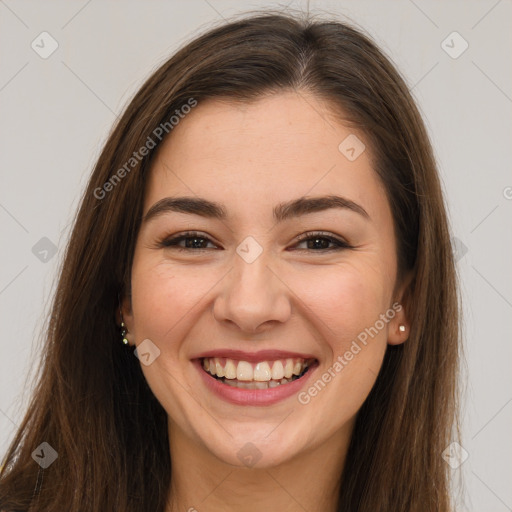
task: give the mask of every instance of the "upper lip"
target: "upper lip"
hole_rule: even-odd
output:
[[[248,352],[240,350],[226,349],[216,349],[202,352],[192,357],[191,359],[211,358],[216,357],[220,358],[223,357],[236,360],[251,362],[255,362],[273,360],[292,358],[300,358],[305,360],[310,359],[317,359],[314,355],[310,354],[278,350],[262,350],[255,352]]]

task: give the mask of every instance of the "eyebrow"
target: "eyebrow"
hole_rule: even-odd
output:
[[[346,209],[355,212],[370,221],[370,216],[363,207],[351,200],[337,195],[327,195],[329,196],[311,197],[302,197],[286,202],[281,203],[274,207],[273,212],[274,219],[278,222],[282,222],[289,219],[313,213],[335,208]],[[167,197],[160,200],[153,205],[143,217],[142,222],[146,223],[150,220],[156,217],[169,212],[173,212],[197,215],[206,218],[225,220],[227,217],[227,210],[222,204],[199,197],[183,196],[179,197]]]

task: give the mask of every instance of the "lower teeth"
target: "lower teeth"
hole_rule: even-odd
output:
[[[279,381],[274,380],[261,382],[255,381],[241,381],[234,379],[228,379],[224,378],[218,379],[222,382],[232,387],[235,387],[243,389],[263,389],[274,388],[283,384],[286,384],[298,378],[298,376],[295,376],[289,379],[284,378]]]
[[[289,383],[303,376],[306,371],[305,371],[300,375],[294,375],[290,378],[284,378],[280,380],[260,381],[240,381],[236,379],[228,379],[224,377],[220,378],[216,376],[212,376],[217,380],[223,383],[232,387],[236,387],[242,389],[266,389],[278,387],[278,386]]]

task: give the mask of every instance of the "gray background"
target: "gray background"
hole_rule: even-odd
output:
[[[273,3],[214,0],[122,2],[96,0],[57,2],[0,0],[0,129],[1,153],[0,222],[2,242],[0,256],[0,454],[4,453],[25,408],[31,390],[29,376],[39,355],[38,335],[46,314],[72,219],[81,192],[114,119],[150,72],[177,48],[211,23],[245,10],[273,6],[307,10],[307,2]],[[421,108],[434,145],[446,193],[454,238],[458,239],[457,261],[464,301],[466,360],[463,418],[463,447],[470,456],[459,468],[452,470],[456,481],[462,474],[464,485],[456,492],[464,498],[457,510],[497,512],[512,511],[512,368],[512,229],[511,119],[512,7],[511,1],[374,1],[309,1],[310,11],[335,13],[343,20],[353,21],[368,31],[403,72]],[[52,42],[40,32],[47,31],[58,43],[58,49],[45,60],[31,48],[32,40],[47,52]],[[455,59],[444,50],[459,53],[463,40],[447,36],[456,30],[470,47]]]

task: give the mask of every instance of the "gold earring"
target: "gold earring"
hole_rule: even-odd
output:
[[[123,319],[122,310],[120,305],[119,308],[119,309],[121,321],[121,334],[122,342],[124,345],[128,345],[129,342],[127,338],[126,337],[127,332],[126,326]]]
[[[123,344],[126,345],[130,342],[128,340],[126,337],[127,332],[126,327],[123,321],[121,323],[121,335]]]

